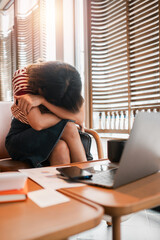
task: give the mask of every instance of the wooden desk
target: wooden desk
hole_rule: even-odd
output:
[[[136,212],[145,209],[154,207],[160,205],[160,172],[149,176],[126,185],[120,187],[114,190],[97,187],[93,187],[88,185],[81,187],[74,188],[64,189],[64,192],[72,193],[76,195],[82,197],[98,204],[104,208],[105,214],[112,216],[113,230],[113,240],[120,240],[120,220],[121,216]],[[104,161],[93,162],[89,162],[76,165],[81,168],[86,168],[92,166],[96,164],[105,163],[105,159]]]
[[[27,240],[32,239],[47,240],[51,240],[65,239],[70,236],[97,226],[100,222],[103,215],[103,208],[80,197],[73,196],[69,192],[67,194],[71,201],[65,203],[44,208],[39,207],[33,202],[29,199],[23,202],[5,203],[0,203],[0,240]],[[29,186],[29,191],[40,189],[40,188],[37,184],[30,180],[28,180]]]

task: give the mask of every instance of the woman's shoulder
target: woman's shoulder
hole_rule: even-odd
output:
[[[27,72],[27,68],[25,67],[23,68],[22,68],[16,71],[14,75],[12,80],[13,90],[14,95],[20,95],[28,93],[31,93],[32,92],[29,86],[28,81],[29,77]]]
[[[14,73],[12,80],[13,85],[16,85],[23,84],[23,85],[28,83],[29,76],[28,75],[26,67],[19,69]]]
[[[27,69],[28,68],[24,67],[22,68],[21,68],[15,71],[14,76],[13,74],[13,78],[17,77],[17,76],[25,74],[23,75],[27,75]]]

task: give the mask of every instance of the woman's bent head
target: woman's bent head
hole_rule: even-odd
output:
[[[76,69],[72,66],[69,64],[63,62],[55,61],[52,61],[48,62],[42,62],[37,64],[33,64],[26,68],[29,76],[29,85],[32,90],[35,94],[39,94],[43,96],[47,101],[54,104],[58,106],[64,107],[64,108],[73,112],[74,112],[78,111],[81,106],[83,102],[83,97],[82,99],[81,93],[82,85],[80,75]]]

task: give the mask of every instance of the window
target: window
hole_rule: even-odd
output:
[[[13,43],[14,36],[13,23],[14,16],[13,11],[14,11],[13,6],[11,8],[3,13],[1,10],[0,15],[0,99],[2,100],[6,100],[6,101],[10,100],[10,97],[12,93],[11,86],[11,82],[10,80],[13,73],[14,63],[13,65],[12,58],[14,58],[14,51],[15,47]]]
[[[160,62],[159,55],[160,50],[159,31],[160,27],[159,20],[159,8],[160,0],[155,0],[151,1],[147,0],[142,1],[138,0],[90,0],[87,7],[88,13],[88,32],[89,54],[90,64],[89,68],[90,94],[90,126],[98,130],[96,131],[107,133],[129,133],[136,115],[140,111],[159,111],[160,105],[160,71],[159,66]]]
[[[74,22],[75,12],[75,0],[30,0],[24,1],[18,0],[13,2],[7,11],[0,11],[0,62],[1,60],[0,69],[0,100],[9,101],[12,99],[12,89],[11,82],[13,74],[16,69],[23,67],[29,64],[34,63],[40,58],[45,61],[54,60],[61,60],[69,63],[73,65],[75,64],[75,28]]]
[[[46,40],[44,37],[42,43],[42,48],[40,47],[41,35],[45,33],[40,28],[40,11],[44,12],[44,4],[45,0],[41,4],[36,0],[33,1],[29,0],[25,4],[20,1],[16,1],[15,7],[13,3],[10,8],[6,11],[1,11],[1,16],[2,23],[0,27],[0,57],[1,61],[0,70],[0,100],[4,101],[8,101],[12,100],[12,76],[16,69],[23,67],[31,63],[36,62],[38,58],[46,56]]]

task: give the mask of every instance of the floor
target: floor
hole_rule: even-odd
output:
[[[160,240],[160,210],[159,212],[152,210],[145,210],[137,213],[132,214],[129,218],[129,219],[121,223],[121,239],[124,240]],[[90,230],[81,233],[70,237],[68,240],[111,240],[112,238],[112,227],[108,227],[103,219],[100,224],[96,227]]]

